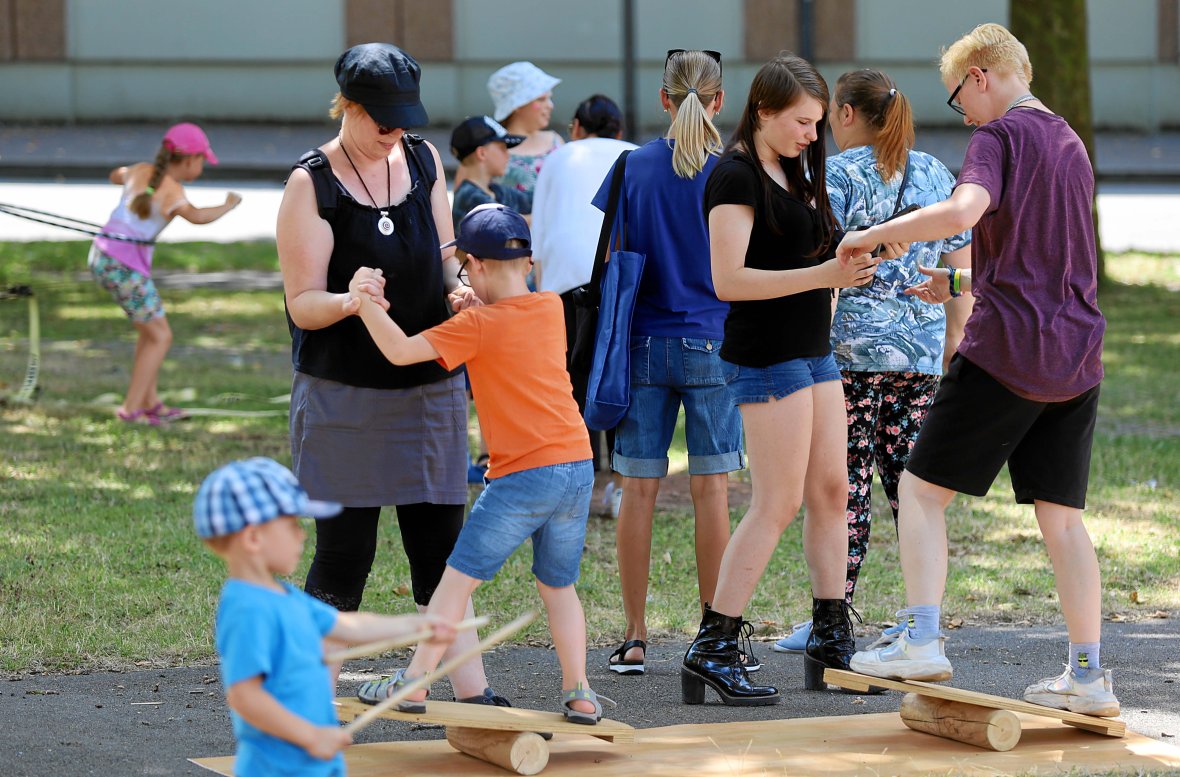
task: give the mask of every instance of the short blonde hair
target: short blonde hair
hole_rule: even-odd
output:
[[[974,66],[1000,74],[1014,73],[1022,76],[1027,83],[1032,84],[1033,72],[1026,47],[1006,28],[996,23],[987,23],[978,26],[943,51],[940,62],[940,72],[944,82],[957,81],[964,77],[969,67]]]
[[[346,97],[338,91],[331,101],[329,112],[330,119],[338,119],[349,109],[361,108],[362,106]]]

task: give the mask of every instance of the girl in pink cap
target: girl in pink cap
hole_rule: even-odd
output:
[[[122,197],[101,232],[129,239],[98,236],[92,244],[88,264],[100,285],[109,291],[139,332],[129,387],[116,416],[124,422],[157,425],[186,416],[183,410],[162,404],[157,393],[157,374],[173,339],[159,295],[150,275],[154,241],[175,215],[195,224],[211,223],[238,205],[242,197],[231,191],[222,205],[198,209],[187,201],[182,184],[200,177],[205,163],[218,164],[205,133],[194,123],[180,123],[168,129],[154,161],[116,168],[109,176],[111,182],[123,186]]]

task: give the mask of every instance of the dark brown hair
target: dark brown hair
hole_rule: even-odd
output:
[[[903,172],[909,152],[914,147],[915,137],[912,109],[906,96],[898,90],[892,79],[882,71],[863,69],[842,74],[836,83],[835,103],[838,108],[850,104],[876,133],[872,144],[881,178],[887,181]]]
[[[143,220],[148,218],[151,212],[152,197],[170,164],[181,161],[191,155],[182,153],[169,148],[166,144],[162,144],[155,157],[152,174],[144,191],[134,197],[129,205],[130,211]]]
[[[829,251],[835,234],[835,221],[828,198],[825,173],[827,113],[830,98],[827,84],[817,70],[807,61],[789,52],[784,52],[762,66],[754,78],[739,122],[727,146],[727,151],[737,149],[752,158],[761,183],[768,225],[773,233],[781,235],[785,231],[776,219],[771,204],[774,183],[758,161],[755,143],[755,133],[761,126],[760,111],[776,113],[807,97],[815,98],[823,107],[823,115],[815,128],[819,139],[809,145],[805,152],[796,158],[779,157],[790,191],[805,201],[813,204],[820,220],[816,251],[811,256],[821,256]]]

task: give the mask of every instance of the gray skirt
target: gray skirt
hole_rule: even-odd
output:
[[[416,503],[467,504],[467,398],[462,374],[429,384],[403,389],[375,389],[355,387],[294,372],[290,409],[290,440],[294,473],[312,498],[339,502],[352,508]]]

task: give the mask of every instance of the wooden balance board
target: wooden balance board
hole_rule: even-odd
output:
[[[379,716],[388,719],[444,726],[448,741],[456,750],[521,775],[538,774],[548,764],[549,748],[541,733],[586,735],[610,742],[631,743],[635,741],[635,729],[624,723],[603,719],[593,726],[568,722],[561,713],[515,708],[436,701],[428,701],[425,714],[413,714],[391,710]],[[348,722],[371,708],[354,697],[341,697],[335,701],[340,722]]]
[[[1059,720],[1068,725],[1092,732],[1114,737],[1124,737],[1126,732],[1125,724],[1120,718],[1105,718],[1050,708],[1023,701],[924,682],[883,679],[849,671],[826,669],[823,677],[826,683],[856,691],[867,692],[870,687],[894,689],[905,693],[899,710],[902,721],[911,729],[1001,752],[1011,750],[1020,741],[1021,725],[1016,712]]]

